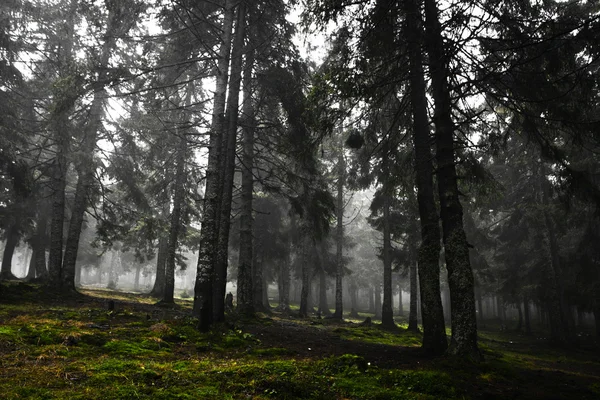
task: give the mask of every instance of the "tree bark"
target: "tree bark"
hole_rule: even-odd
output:
[[[220,175],[221,145],[224,128],[225,113],[225,103],[229,73],[228,75],[234,12],[234,0],[224,0],[224,13],[222,29],[221,44],[218,57],[216,82],[206,176],[206,183],[203,208],[196,279],[194,289],[194,302],[192,314],[199,319],[198,328],[203,331],[207,331],[213,323],[213,307],[212,303],[215,250],[217,244],[219,212],[221,200],[221,180]]]
[[[343,151],[343,147],[338,150],[339,152],[337,170],[338,168],[338,174],[336,206],[336,261],[335,284],[335,310],[333,316],[334,319],[343,320],[343,248],[344,228],[343,224],[344,206],[344,192],[345,169],[346,169]]]
[[[414,144],[417,196],[419,210],[421,230],[421,243],[418,253],[418,271],[420,282],[422,325],[423,329],[423,341],[422,348],[428,353],[434,355],[442,355],[446,350],[448,345],[445,331],[445,326],[440,291],[440,269],[439,264],[440,242],[439,221],[434,198],[432,157],[430,143],[429,126],[427,116],[427,103],[421,47],[422,17],[416,0],[407,0],[405,4],[406,10],[406,34],[408,42],[409,62],[410,73],[409,78],[413,120],[413,140]]]
[[[0,280],[17,279],[15,275],[12,272],[12,260],[14,252],[19,240],[18,225],[19,221],[17,219],[11,226],[8,231],[1,265],[0,274]]]
[[[426,44],[429,56],[429,67],[432,83],[432,96],[434,100],[434,115],[438,190],[439,196],[446,264],[451,295],[451,318],[452,336],[448,352],[452,355],[468,357],[477,361],[482,359],[477,343],[476,313],[474,295],[474,279],[470,263],[468,243],[463,225],[463,210],[460,202],[455,164],[454,139],[454,125],[451,114],[451,103],[447,80],[447,65],[436,0],[425,0],[426,29],[425,30]]]
[[[154,297],[163,298],[164,293],[165,289],[166,269],[166,264],[168,245],[168,236],[164,233],[159,239],[158,245],[156,275],[154,284],[153,288],[149,294]]]
[[[410,303],[408,331],[418,332],[418,320],[417,313],[418,315],[417,304],[418,291],[417,288],[417,276],[418,272],[417,269],[417,265],[415,262],[411,262],[409,269],[410,279]]]
[[[242,109],[243,127],[243,145],[240,224],[239,252],[237,290],[237,309],[241,314],[250,315],[254,313],[252,265],[253,255],[253,189],[254,185],[253,170],[255,124],[254,119],[254,109],[252,95],[252,72],[254,61],[253,52],[246,56],[246,64],[244,69],[243,84],[244,97]]]
[[[383,300],[381,312],[382,325],[385,327],[391,327],[395,326],[393,315],[392,298],[392,268],[390,214],[390,207],[391,193],[388,182],[384,182],[384,188],[383,193],[384,197],[383,212],[383,270]],[[384,159],[384,171],[387,170],[387,163]]]
[[[180,230],[181,218],[183,214],[183,209],[185,205],[186,179],[186,172],[185,167],[187,151],[187,136],[181,132],[179,140],[180,141],[177,152],[177,162],[173,201],[173,209],[171,213],[171,217],[166,256],[166,264],[164,292],[161,301],[163,303],[170,304],[174,303],[175,272],[176,266],[176,253],[178,246],[178,239]]]
[[[301,262],[301,271],[302,281],[300,306],[299,315],[301,317],[308,317],[308,304],[310,292],[311,281],[310,276],[312,271],[309,266],[308,253],[308,243],[309,239],[306,232],[301,232],[301,248],[300,252]],[[304,230],[303,228],[300,229]]]
[[[66,156],[69,152],[70,136],[70,128],[69,115],[78,96],[74,91],[73,84],[75,72],[73,66],[73,46],[76,10],[78,2],[74,0],[70,0],[69,9],[65,22],[63,37],[64,37],[63,46],[59,55],[59,80],[64,82],[68,86],[63,89],[65,93],[57,93],[54,110],[52,117],[53,134],[55,138],[56,154],[51,182],[52,198],[52,212],[50,234],[50,246],[48,266],[49,272],[49,287],[54,290],[59,289],[62,283],[63,241],[63,231],[65,216],[65,194],[67,175],[69,164]]]
[[[227,277],[229,236],[231,221],[231,211],[233,187],[235,168],[235,159],[238,119],[239,95],[242,77],[242,71],[244,43],[246,24],[246,4],[243,0],[238,7],[235,34],[233,42],[231,61],[231,72],[227,102],[227,127],[224,146],[222,146],[225,150],[222,161],[222,194],[219,217],[219,224],[215,263],[213,294],[213,321],[218,322],[224,321],[225,303],[224,305]]]

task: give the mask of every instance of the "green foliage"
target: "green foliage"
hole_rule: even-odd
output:
[[[311,399],[334,398],[370,399],[459,399],[481,397],[549,397],[591,399],[597,397],[600,380],[590,372],[598,370],[600,365],[591,353],[553,349],[533,338],[527,338],[506,332],[484,332],[479,339],[487,361],[476,364],[448,358],[433,360],[421,356],[409,347],[418,345],[420,336],[409,332],[384,330],[377,325],[362,328],[356,324],[322,320],[318,328],[307,321],[286,321],[290,332],[289,346],[272,345],[270,338],[249,331],[267,332],[285,320],[275,316],[266,319],[269,323],[247,321],[234,329],[221,325],[207,333],[197,332],[193,318],[177,314],[178,318],[159,320],[153,316],[156,308],[129,295],[119,311],[107,312],[101,307],[108,292],[86,292],[88,296],[69,303],[58,302],[32,286],[9,284],[2,287],[9,295],[0,308],[0,363],[2,367],[0,386],[3,398],[96,399],[142,398],[147,399],[247,398],[266,399]],[[313,354],[297,357],[298,343],[307,339],[304,334],[310,337],[332,335],[344,341],[344,349],[353,349],[336,355]],[[398,359],[390,365],[378,365],[374,361],[388,350],[400,351]],[[378,346],[369,351],[360,351],[366,346]]]

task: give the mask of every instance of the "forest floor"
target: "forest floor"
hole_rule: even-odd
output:
[[[581,335],[579,344],[569,349],[550,347],[544,338],[494,330],[480,330],[480,345],[485,358],[483,362],[475,363],[445,357],[427,358],[420,351],[420,334],[408,332],[400,317],[398,329],[386,330],[377,324],[363,325],[360,320],[335,321],[324,318],[297,318],[276,313],[261,314],[255,319],[242,321],[232,317],[209,333],[200,333],[195,328],[195,321],[189,317],[191,302],[182,300],[170,307],[155,305],[156,299],[140,295],[98,290],[82,290],[80,294],[64,299],[45,294],[35,285],[10,282],[0,286],[0,398],[7,399],[319,399],[600,399],[600,346],[591,336]],[[109,301],[114,302],[114,310],[108,310]]]

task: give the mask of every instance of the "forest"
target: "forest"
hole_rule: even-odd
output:
[[[600,399],[600,0],[2,0],[0,12],[0,397],[10,399],[305,399]]]

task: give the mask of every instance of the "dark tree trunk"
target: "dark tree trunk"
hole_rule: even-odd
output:
[[[182,215],[185,204],[186,180],[186,174],[185,167],[187,151],[187,139],[186,135],[182,133],[179,139],[180,142],[178,147],[176,159],[177,165],[174,185],[173,208],[171,215],[166,255],[166,266],[164,292],[161,301],[163,303],[170,304],[174,303],[175,274],[176,264],[176,253],[178,246],[178,240]],[[191,92],[187,94],[191,95]]]
[[[302,232],[301,245],[301,255],[300,253],[301,261],[301,267],[302,281],[300,305],[299,313],[300,317],[307,317],[309,305],[308,304],[310,292],[311,281],[310,277],[312,272],[309,265],[308,254],[308,242],[309,240],[306,232]]]
[[[198,328],[203,331],[207,331],[213,323],[213,282],[215,270],[215,249],[217,245],[219,213],[222,195],[222,180],[220,172],[222,138],[224,131],[225,110],[231,42],[234,14],[234,0],[224,0],[224,15],[222,28],[221,45],[218,57],[215,91],[206,176],[206,185],[205,190],[196,278],[194,289],[194,302],[192,314],[199,319]]]
[[[474,360],[481,360],[481,355],[477,343],[476,313],[474,295],[474,280],[469,257],[469,248],[463,225],[463,211],[459,198],[454,149],[454,125],[452,119],[450,94],[448,88],[446,58],[436,0],[425,0],[426,27],[425,31],[426,43],[429,56],[429,67],[432,83],[432,95],[434,102],[434,117],[438,187],[446,264],[451,295],[452,335],[448,354],[468,357]]]
[[[222,161],[222,195],[220,208],[218,228],[218,236],[216,252],[213,293],[213,320],[221,323],[224,319],[228,261],[228,255],[229,235],[231,223],[231,212],[235,165],[235,160],[238,119],[239,95],[242,77],[244,43],[246,24],[246,4],[243,0],[238,6],[236,26],[232,49],[230,79],[227,101],[227,128],[222,147],[224,151]]]
[[[163,298],[164,290],[165,292],[166,269],[166,263],[168,247],[168,235],[164,235],[159,238],[157,258],[157,265],[155,281],[153,288],[149,294],[152,296],[159,298]]]
[[[418,292],[417,287],[417,275],[418,273],[417,268],[417,264],[414,262],[412,262],[409,267],[410,281],[410,300],[409,319],[408,330],[415,332],[419,331],[418,330],[418,320],[417,316],[418,312],[417,303]]]
[[[418,270],[420,283],[421,301],[421,310],[423,330],[423,349],[428,353],[434,355],[441,355],[447,350],[447,341],[443,311],[440,292],[440,269],[439,265],[440,243],[439,220],[436,208],[433,186],[433,171],[428,118],[427,117],[427,103],[421,47],[422,17],[417,0],[408,0],[404,3],[406,8],[406,32],[408,47],[410,74],[409,78],[413,120],[413,137],[415,157],[417,196],[419,210],[421,230],[421,244],[418,254]]]
[[[338,164],[338,174],[336,208],[336,253],[335,298],[335,310],[333,316],[334,318],[339,320],[343,319],[343,248],[344,228],[343,224],[344,206],[344,192],[345,171],[346,167],[343,152],[343,148],[339,149]]]
[[[88,206],[88,200],[93,182],[95,167],[93,159],[98,133],[101,127],[105,104],[108,97],[104,86],[108,83],[108,65],[110,57],[114,50],[118,33],[122,30],[120,26],[122,20],[117,16],[118,11],[113,8],[119,6],[107,1],[108,7],[107,25],[98,65],[98,79],[93,83],[94,95],[90,109],[89,118],[83,132],[83,143],[79,151],[81,159],[77,167],[78,173],[78,178],[64,254],[62,269],[62,289],[75,291],[75,272],[80,236],[83,224],[85,212]]]
[[[254,62],[253,53],[247,55],[243,79],[243,85],[244,97],[242,109],[243,127],[242,183],[241,192],[241,199],[239,249],[237,289],[237,309],[241,314],[250,315],[254,313],[252,265],[253,235],[253,216],[252,212],[253,202],[253,188],[254,184],[253,173],[254,143],[254,133],[255,129],[253,100],[252,95],[252,71]]]
[[[381,311],[381,315],[382,325],[385,327],[391,327],[395,326],[393,315],[392,298],[392,266],[390,216],[390,201],[391,191],[389,187],[390,183],[385,181],[384,185],[383,224],[383,262],[384,266],[383,277],[383,301]],[[384,171],[387,170],[387,162],[384,160]]]
[[[546,294],[551,335],[551,340],[561,345],[567,345],[571,343],[572,335],[568,318],[569,311],[566,302],[564,292],[562,268],[558,251],[560,247],[555,232],[555,225],[549,212],[550,202],[549,184],[546,178],[547,174],[544,164],[534,166],[538,175],[539,191],[539,202],[542,207],[542,216],[544,228],[544,234],[547,250],[546,287]]]
[[[8,232],[5,245],[0,272],[0,280],[17,279],[15,275],[12,272],[12,260],[14,252],[19,240],[18,226],[16,225],[20,222],[16,221],[9,229]]]

